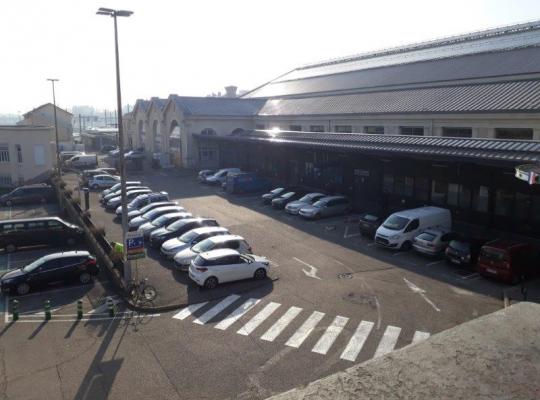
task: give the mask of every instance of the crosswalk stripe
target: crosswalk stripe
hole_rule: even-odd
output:
[[[216,305],[198,318],[192,322],[202,325],[206,324],[207,322],[221,312],[230,305],[237,300],[241,296],[234,294],[230,295]]]
[[[246,336],[250,334],[263,322],[276,310],[280,307],[281,303],[270,302],[258,313],[253,317],[243,326],[237,331],[238,334]]]
[[[412,340],[412,344],[414,344],[420,342],[429,338],[430,337],[430,333],[421,331],[415,331],[415,333]]]
[[[285,314],[271,327],[261,336],[262,341],[263,340],[272,342],[301,311],[303,309],[295,306],[289,308]]]
[[[225,330],[245,314],[260,301],[260,299],[250,298],[237,308],[230,314],[215,326],[216,329]]]
[[[193,304],[183,309],[179,312],[173,316],[173,318],[183,320],[194,313],[196,311],[209,303],[207,302],[203,302],[201,303]]]
[[[356,359],[369,335],[375,323],[368,321],[361,321],[346,347],[339,358],[354,362]]]
[[[311,315],[293,335],[289,339],[285,344],[286,345],[292,347],[298,348],[311,333],[324,316],[326,314],[316,311],[314,311]]]
[[[394,349],[401,331],[401,328],[389,325],[386,329],[384,333],[374,354],[374,358],[381,356],[390,352]]]
[[[312,352],[322,354],[326,354],[345,326],[350,318],[340,316],[336,316],[334,320],[330,326],[326,330],[314,347],[313,346]]]

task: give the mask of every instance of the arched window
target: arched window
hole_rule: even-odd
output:
[[[214,129],[210,128],[206,128],[201,131],[201,135],[206,135],[210,136],[217,135],[216,131]]]
[[[138,125],[138,144],[139,146],[144,148],[145,146],[145,135],[144,122],[141,120],[139,120]]]
[[[153,135],[153,140],[154,152],[161,152],[161,144],[162,144],[160,128],[159,122],[156,120],[154,120],[153,125],[152,131]]]

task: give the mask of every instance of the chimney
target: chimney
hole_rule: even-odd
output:
[[[237,86],[232,85],[230,86],[226,86],[225,89],[226,92],[225,97],[232,98],[237,97],[236,90],[237,92]]]

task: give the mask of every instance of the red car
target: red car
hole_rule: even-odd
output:
[[[534,275],[538,272],[539,267],[538,262],[538,250],[529,243],[513,240],[505,240],[499,239],[486,244],[481,248],[477,263],[478,272],[483,276],[490,277],[509,283],[515,283],[522,277],[526,277]]]

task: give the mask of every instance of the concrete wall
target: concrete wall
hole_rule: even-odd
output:
[[[54,126],[54,106],[51,104],[47,104],[30,112],[25,116],[24,120],[19,123],[20,125],[37,126]],[[72,142],[73,138],[72,115],[57,107],[57,121],[59,141],[62,142]]]
[[[0,162],[0,186],[8,186],[5,178],[10,177],[13,186],[31,179],[43,173],[51,170],[55,162],[54,128],[50,127],[6,126],[0,126],[0,146],[7,146],[9,150],[9,162]],[[17,145],[21,145],[22,162],[19,162],[18,156]]]

